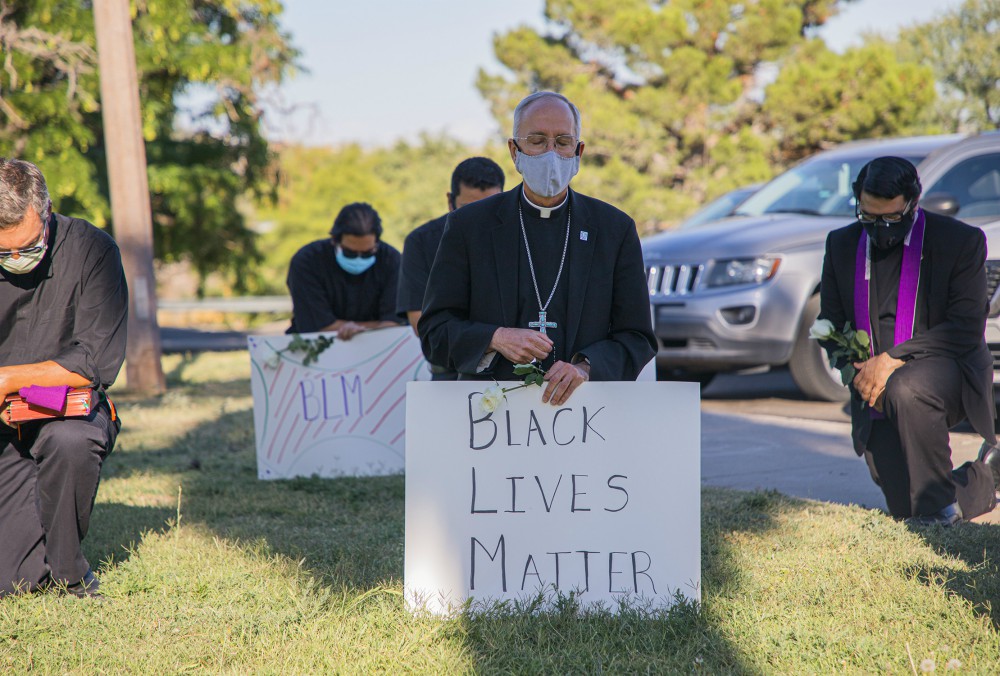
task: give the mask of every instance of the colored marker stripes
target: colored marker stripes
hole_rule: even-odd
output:
[[[364,439],[369,438],[375,445],[402,459],[405,441],[405,386],[421,369],[423,359],[417,339],[407,327],[365,333],[349,341],[336,342],[312,364],[303,367],[297,354],[285,352],[275,366],[263,366],[252,381],[256,422],[258,459],[268,478],[292,476],[291,467],[323,467],[324,472],[338,454],[331,449],[351,445],[357,463],[357,453],[367,453]],[[291,340],[291,336],[273,336],[250,342],[251,356],[259,366]],[[346,470],[331,466],[332,475]]]

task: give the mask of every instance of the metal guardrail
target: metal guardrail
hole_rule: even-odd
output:
[[[283,313],[292,311],[292,303],[289,296],[259,296],[255,297],[210,298],[187,300],[159,300],[158,305],[159,311],[172,312],[213,311],[232,313]]]

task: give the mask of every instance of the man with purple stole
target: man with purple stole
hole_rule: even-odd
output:
[[[854,364],[858,372],[849,386],[851,394],[852,435],[856,452],[865,458],[875,483],[882,488],[890,514],[917,524],[951,526],[994,509],[1000,464],[994,429],[995,414],[992,381],[992,358],[983,337],[988,308],[985,267],[986,245],[984,232],[955,219],[927,212],[917,206],[922,188],[914,165],[899,157],[879,157],[862,168],[853,186],[858,221],[828,234],[823,270],[820,318],[829,320],[838,331],[848,324],[871,335],[870,358]],[[985,440],[978,460],[953,469],[948,429],[966,419]],[[828,351],[837,348],[830,340],[820,342]]]

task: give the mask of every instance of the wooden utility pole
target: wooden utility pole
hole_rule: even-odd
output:
[[[126,361],[127,386],[130,390],[148,394],[165,392],[165,380],[161,364],[160,334],[156,316],[157,304],[153,259],[152,225],[145,150],[142,134],[132,27],[128,0],[93,0],[100,77],[101,103],[115,236],[122,253],[123,264],[130,291]]]

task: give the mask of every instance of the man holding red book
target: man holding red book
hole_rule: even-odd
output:
[[[117,376],[124,359],[128,294],[118,248],[111,237],[86,221],[53,213],[44,177],[37,167],[25,161],[0,158],[0,398],[19,393],[38,402],[35,410],[50,411],[53,416],[12,425],[0,424],[0,596],[54,586],[80,596],[95,596],[99,584],[82,552],[81,542],[87,533],[103,462],[113,447],[120,425],[104,393]],[[68,388],[94,388],[92,403],[80,417],[67,417],[65,396]]]

